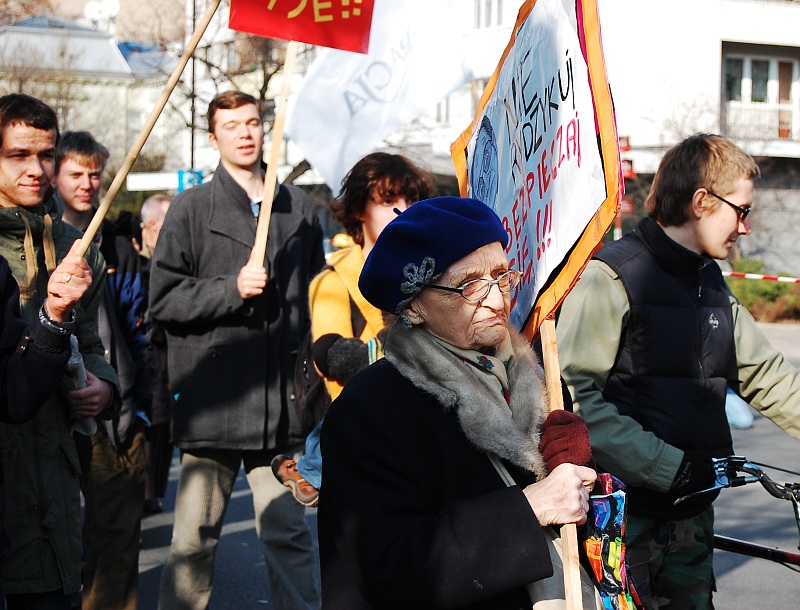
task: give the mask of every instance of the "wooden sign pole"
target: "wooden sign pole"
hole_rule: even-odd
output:
[[[275,118],[272,130],[271,148],[266,173],[263,192],[263,196],[258,219],[255,242],[250,260],[252,265],[258,267],[264,266],[271,213],[277,179],[276,177],[286,112],[286,108],[291,87],[291,81],[297,54],[297,41],[290,41],[287,46],[284,64],[281,90],[275,110]]]
[[[170,95],[177,85],[185,67],[198,45],[203,35],[222,0],[211,0],[206,12],[195,30],[168,81],[160,97],[125,158],[85,232],[80,244],[79,253],[82,257],[86,253],[102,223],[114,199],[118,193],[132,166],[142,149],[154,126],[166,105]]]
[[[562,548],[562,555],[567,610],[578,610],[583,608],[583,603],[577,535],[577,528],[575,524],[563,524],[560,529]],[[543,361],[548,399],[551,411],[564,408],[555,324],[552,316],[545,319],[541,326]]]

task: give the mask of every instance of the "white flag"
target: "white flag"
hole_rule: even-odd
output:
[[[419,116],[433,105],[469,81],[472,75],[463,63],[463,15],[458,15],[454,0],[379,0],[375,4],[370,41],[370,52],[366,55],[323,48],[309,70],[301,87],[288,101],[286,133],[302,151],[336,194],[347,171],[363,156],[371,152],[380,140]]]

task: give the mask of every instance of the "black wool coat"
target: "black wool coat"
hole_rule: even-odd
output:
[[[220,164],[212,181],[183,192],[170,204],[152,260],[150,282],[150,315],[166,327],[170,383],[178,397],[173,411],[175,445],[186,450],[204,448],[248,450],[279,448],[303,441],[294,406],[293,372],[298,346],[309,328],[308,285],[324,264],[321,226],[310,198],[297,186],[280,185],[273,200],[266,260],[268,283],[263,295],[244,300],[238,293],[236,282],[240,269],[247,263],[254,244],[257,222],[252,212],[248,196]]]
[[[327,414],[322,429],[323,480],[318,515],[324,610],[461,608],[503,610],[531,609],[524,584],[550,576],[552,569],[544,534],[522,491],[537,476],[505,463],[519,485],[507,488],[485,453],[466,437],[457,409],[446,409],[435,395],[416,386],[386,358],[353,376]]]

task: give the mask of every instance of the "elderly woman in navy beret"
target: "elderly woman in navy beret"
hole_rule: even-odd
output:
[[[397,217],[383,230],[366,262],[358,284],[363,295],[375,306],[398,317],[385,338],[385,358],[353,377],[331,407],[322,430],[323,478],[318,517],[324,610],[456,608],[504,610],[532,607],[526,585],[553,575],[545,528],[550,525],[585,522],[589,490],[596,479],[586,429],[579,417],[562,411],[549,414],[541,367],[527,342],[508,325],[511,298],[521,276],[506,259],[507,234],[493,210],[477,200],[442,197],[421,201]]]

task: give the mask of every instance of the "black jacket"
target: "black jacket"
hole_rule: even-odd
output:
[[[0,305],[2,312],[0,323],[0,409],[0,421],[7,423],[20,423],[32,418],[57,389],[64,375],[70,352],[70,335],[61,335],[45,329],[37,319],[31,327],[20,319],[18,286],[12,275],[5,257],[0,257]],[[3,529],[5,494],[2,469],[0,469],[0,553],[5,552],[9,545]]]
[[[247,262],[254,244],[256,223],[247,195],[220,164],[212,181],[180,193],[170,205],[152,260],[150,284],[150,315],[165,325],[167,334],[170,383],[178,396],[174,410],[174,439],[180,449],[205,448],[252,450],[287,446],[303,441],[293,403],[293,373],[297,350],[309,327],[308,284],[324,265],[321,227],[310,198],[298,187],[281,185],[273,201],[266,260],[268,283],[263,295],[243,301],[235,284],[240,270]]]
[[[461,608],[503,610],[530,609],[531,603],[523,585],[553,574],[543,533],[521,489],[536,480],[536,474],[505,462],[519,486],[506,487],[484,451],[476,446],[494,443],[498,451],[522,460],[519,431],[501,435],[491,422],[475,426],[483,414],[511,412],[500,397],[486,399],[486,390],[463,369],[471,367],[450,354],[440,356],[415,344],[399,367],[389,360],[400,362],[392,347],[392,333],[399,331],[396,324],[389,333],[386,358],[356,374],[330,408],[322,427],[323,482],[318,517],[324,610]],[[512,411],[518,406],[514,419],[524,421],[534,445],[538,443],[539,409],[544,403],[538,399],[537,371],[521,366],[519,376],[509,369],[509,377],[520,379],[519,385],[511,384]],[[535,470],[540,470],[538,451],[527,454]],[[408,375],[408,360],[416,358],[420,368]]]
[[[56,390],[64,375],[70,352],[69,335],[59,335],[44,329],[37,319],[31,327],[20,318],[19,292],[6,260],[0,256],[0,305],[3,315],[0,328],[0,378],[2,385],[0,396],[0,422],[15,423],[30,419]]]

